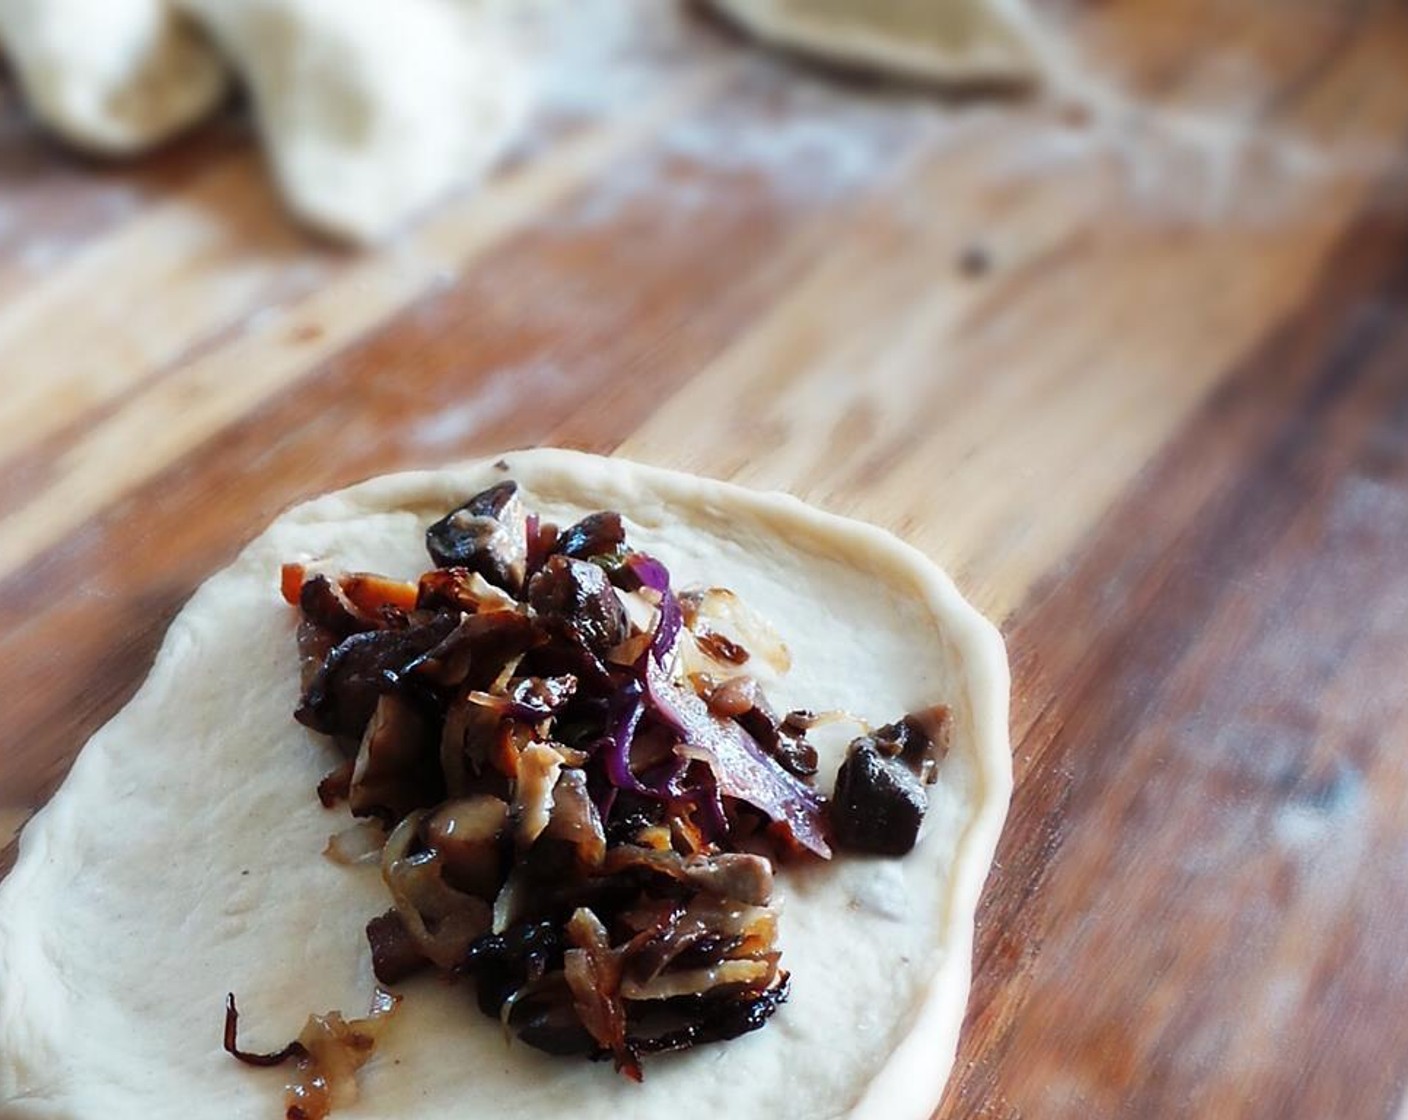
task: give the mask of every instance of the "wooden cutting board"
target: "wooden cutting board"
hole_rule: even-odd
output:
[[[1066,13],[1087,69],[1138,93],[1143,107],[980,106],[889,95],[772,61],[697,20],[638,43],[605,81],[554,93],[530,137],[482,190],[450,202],[385,251],[357,256],[312,244],[280,214],[242,124],[234,118],[137,167],[90,166],[36,139],[10,98],[0,116],[0,845],[53,790],[86,737],[119,708],[143,677],[167,623],[194,587],[291,501],[370,475],[533,444],[566,444],[773,487],[887,526],[936,557],[1006,630],[1013,662],[1016,799],[981,913],[969,1023],[941,1117],[1394,1117],[1408,1109],[1408,280],[1408,12],[1392,4],[1122,0]]]

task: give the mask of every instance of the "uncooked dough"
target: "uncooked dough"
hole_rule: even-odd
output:
[[[1045,37],[1022,0],[712,0],[716,7],[764,41],[838,63],[946,85],[1027,84],[1041,76]]]
[[[32,111],[55,135],[84,150],[116,155],[135,154],[154,147],[207,116],[226,97],[232,64],[252,96],[273,169],[289,208],[311,226],[333,237],[357,243],[378,241],[442,194],[478,178],[514,135],[527,107],[526,68],[478,5],[443,0],[87,0],[0,0],[0,46],[10,58]]]
[[[877,722],[940,700],[954,709],[954,733],[918,847],[900,861],[841,856],[830,864],[783,868],[778,881],[783,961],[793,974],[793,998],[764,1030],[727,1043],[652,1060],[639,1086],[599,1064],[554,1058],[506,1041],[464,990],[432,978],[407,982],[398,1019],[362,1076],[362,1099],[333,1120],[542,1120],[565,1116],[587,1120],[774,1120],[924,1120],[935,1104],[952,1061],[968,989],[975,909],[1005,815],[1012,777],[1007,731],[1008,670],[1000,636],[924,556],[878,529],[816,511],[794,499],[580,453],[539,449],[449,470],[379,478],[292,509],[197,592],[174,622],[148,679],[131,703],[86,745],[61,790],[23,833],[18,864],[0,888],[0,1114],[10,1120],[268,1120],[280,1114],[282,1073],[241,1067],[220,1050],[223,994],[239,994],[244,1046],[274,1048],[296,1034],[309,1011],[364,1008],[372,983],[363,924],[387,905],[377,869],[336,866],[319,854],[346,812],[322,810],[313,791],[336,751],[291,720],[299,689],[293,613],[278,595],[280,563],[318,557],[340,566],[411,578],[425,567],[423,529],[447,509],[504,476],[519,480],[527,504],[563,525],[602,507],[624,512],[631,541],[667,563],[678,585],[729,585],[776,625],[794,653],[792,671],[767,687],[778,708],[841,706]],[[821,740],[822,775],[833,775],[848,734]]]
[[[527,106],[522,70],[487,23],[443,0],[215,0],[177,0],[186,11],[199,20],[236,67],[254,100],[260,128],[280,187],[291,209],[311,226],[333,236],[357,242],[376,241],[452,187],[476,179],[513,136]]]
[[[72,145],[101,155],[131,155],[153,148],[202,119],[221,102],[229,87],[226,67],[201,36],[163,0],[0,0],[0,46],[11,62],[32,112],[51,130]]]

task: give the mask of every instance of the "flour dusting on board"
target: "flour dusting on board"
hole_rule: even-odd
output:
[[[409,452],[424,455],[464,446],[475,436],[512,414],[526,394],[541,402],[560,396],[574,384],[567,370],[549,358],[533,358],[525,362],[499,367],[473,396],[430,413],[412,427],[404,441]]]
[[[611,170],[580,201],[552,219],[557,226],[614,225],[639,205],[667,206],[682,220],[712,208],[768,202],[783,208],[813,207],[852,196],[905,171],[915,149],[937,150],[946,137],[960,133],[965,123],[924,98],[881,98],[854,94],[813,76],[785,74],[772,61],[752,59],[741,65],[738,85],[703,110],[676,120],[647,148]]]
[[[1305,204],[1329,182],[1377,177],[1403,165],[1402,154],[1376,143],[1311,137],[1279,123],[1268,112],[1285,80],[1232,48],[1209,52],[1186,78],[1187,89],[1158,106],[1125,90],[1053,14],[1034,13],[1046,29],[1040,40],[1049,89],[1039,103],[955,101],[914,89],[874,88],[838,79],[718,33],[683,4],[656,0],[478,0],[503,16],[537,62],[542,113],[547,119],[603,119],[664,89],[681,69],[733,58],[739,75],[712,105],[665,128],[647,161],[617,168],[589,207],[576,210],[571,220],[609,222],[647,193],[687,212],[735,176],[787,198],[816,202],[877,179],[916,138],[932,154],[957,135],[998,128],[1005,134],[989,155],[988,174],[997,182],[1026,182],[1079,162],[1111,166],[1136,218],[1155,222],[1274,224]],[[682,162],[704,173],[704,180],[676,173]]]
[[[536,92],[540,106],[552,117],[600,116],[637,103],[659,90],[662,77],[681,67],[699,64],[728,48],[684,16],[672,0],[468,0],[504,24],[517,44],[534,63]]]

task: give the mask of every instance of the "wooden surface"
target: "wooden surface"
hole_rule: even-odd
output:
[[[136,168],[92,167],[36,140],[7,92],[0,134],[0,844],[53,791],[82,742],[131,695],[182,600],[280,509],[299,498],[373,474],[532,444],[561,443],[791,490],[826,507],[888,525],[941,561],[1008,635],[1014,670],[1015,803],[980,915],[971,1015],[941,1117],[1218,1117],[1389,1118],[1408,1115],[1408,33],[1403,5],[1329,0],[1122,0],[1064,10],[1088,71],[1124,85],[1142,102],[1090,112],[897,100],[756,56],[720,29],[699,24],[636,49],[633,88],[611,99],[560,95],[485,190],[442,207],[394,247],[362,257],[312,245],[279,214],[237,117]]]

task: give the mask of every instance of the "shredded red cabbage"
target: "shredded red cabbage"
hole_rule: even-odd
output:
[[[679,688],[653,660],[645,674],[650,707],[683,737],[678,749],[685,757],[696,758],[708,764],[715,777],[719,792],[753,806],[779,824],[796,844],[822,858],[831,858],[831,849],[825,834],[822,796],[776,764],[737,723],[714,716],[702,699]]]
[[[609,779],[616,788],[648,796],[656,796],[655,791],[641,782],[630,768],[630,747],[645,709],[644,689],[640,682],[632,679],[626,681],[610,701],[607,720],[609,734],[599,742],[597,751]]]
[[[674,648],[682,623],[682,611],[678,600],[670,585],[670,574],[660,561],[644,553],[636,552],[626,558],[625,565],[642,586],[657,592],[661,597],[659,605],[659,621],[648,651],[657,663],[662,663]]]

